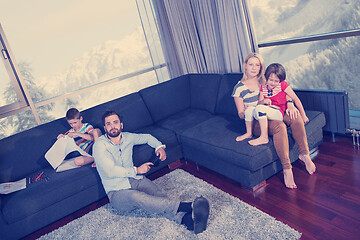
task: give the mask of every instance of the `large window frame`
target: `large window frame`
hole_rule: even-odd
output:
[[[27,89],[24,81],[21,76],[19,69],[14,56],[12,52],[9,44],[6,38],[5,33],[0,23],[0,28],[1,56],[12,85],[16,93],[18,100],[17,102],[6,105],[0,107],[0,119],[26,111],[31,110],[38,126],[42,123],[37,112],[37,108],[77,95],[94,90],[107,85],[120,81],[134,77],[153,71],[156,73],[156,70],[166,67],[166,63],[161,63],[155,66],[150,67],[126,74],[91,85],[62,95],[53,97],[45,100],[34,103]],[[159,81],[157,74],[156,75],[159,83]]]
[[[14,89],[17,96],[18,101],[4,106],[0,106],[0,118],[4,118],[24,111],[31,110],[36,120],[37,124],[41,124],[39,117],[37,113],[33,102],[26,87],[22,78],[13,54],[10,47],[1,24],[0,25],[0,37],[1,57],[10,79],[10,81]]]
[[[259,52],[259,48],[273,47],[285,45],[296,44],[308,42],[316,42],[324,40],[330,40],[339,38],[356,37],[360,36],[360,28],[348,30],[339,31],[324,33],[302,36],[295,37],[283,39],[279,39],[270,41],[258,42],[256,37],[254,33],[255,33],[255,28],[251,10],[249,7],[249,4],[244,4],[245,8],[244,12],[249,28],[249,35],[252,40],[254,44],[252,48],[253,52]],[[350,117],[354,116],[358,116],[360,114],[360,110],[350,109]],[[241,0],[246,2],[250,0]]]

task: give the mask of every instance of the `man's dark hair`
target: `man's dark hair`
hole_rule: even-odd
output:
[[[67,120],[80,119],[80,113],[76,108],[72,108],[68,110],[66,114],[66,118]]]
[[[286,78],[286,73],[285,69],[281,64],[277,63],[272,63],[266,68],[265,73],[265,77],[267,81],[272,73],[276,75],[280,80],[280,82],[284,81]]]
[[[106,111],[102,116],[103,127],[104,125],[105,127],[105,118],[106,118],[113,115],[117,115],[119,117],[120,121],[121,122],[122,122],[122,118],[117,112],[110,110],[111,111]]]

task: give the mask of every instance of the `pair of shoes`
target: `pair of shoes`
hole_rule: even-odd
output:
[[[202,232],[206,230],[209,213],[210,208],[209,203],[207,199],[201,196],[202,197],[197,197],[194,201],[192,205],[193,210],[192,211],[192,216],[194,223],[194,233],[197,234]]]

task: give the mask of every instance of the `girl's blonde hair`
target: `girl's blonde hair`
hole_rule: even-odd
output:
[[[264,71],[265,73],[264,65],[264,61],[260,54],[258,53],[253,53],[255,52],[251,53],[246,57],[244,62],[245,64],[246,65],[249,59],[254,57],[258,59],[260,63],[260,70],[258,76],[258,80],[261,85],[264,85],[266,81],[265,80]],[[246,81],[248,78],[246,69],[244,69],[243,72],[244,73],[242,78],[241,81]]]

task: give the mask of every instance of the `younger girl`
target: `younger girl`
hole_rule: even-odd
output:
[[[258,105],[255,107],[254,116],[259,122],[261,133],[258,138],[249,141],[249,144],[254,145],[254,146],[268,143],[268,119],[274,120],[284,118],[284,122],[297,121],[300,123],[298,124],[291,124],[292,134],[299,148],[300,153],[299,158],[301,160],[305,163],[307,171],[312,175],[315,172],[316,168],[310,157],[309,152],[307,139],[304,124],[309,121],[305,113],[302,103],[295,93],[286,81],[286,73],[284,68],[281,64],[273,63],[268,66],[265,72],[266,84],[260,88],[260,93],[259,102],[267,105]],[[293,184],[293,176],[290,162],[282,163],[284,171],[285,182],[288,182],[287,186],[294,186],[291,188],[296,188],[295,182]],[[298,116],[299,111],[301,118]],[[302,123],[300,122],[299,117],[302,121]],[[295,104],[298,109],[295,108]]]
[[[246,133],[236,138],[236,141],[241,141],[247,138],[252,138],[252,128],[253,112],[258,102],[259,96],[259,90],[261,85],[265,83],[264,74],[264,62],[262,58],[259,54],[255,53],[250,53],[246,58],[244,62],[244,73],[243,77],[235,86],[232,95],[235,101],[239,116],[243,120],[245,116]]]

